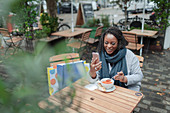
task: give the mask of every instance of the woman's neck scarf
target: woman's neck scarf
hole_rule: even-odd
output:
[[[120,49],[117,54],[113,55],[115,56],[110,56],[105,52],[101,51],[100,58],[100,59],[102,62],[102,67],[100,71],[99,70],[100,74],[100,79],[105,78],[111,78],[116,75],[117,75],[117,72],[123,71],[124,75],[127,75],[127,68],[126,59],[125,57],[127,49],[125,48],[121,49]],[[126,87],[125,84],[117,80],[116,81],[115,79],[114,84],[119,86]],[[109,67],[108,63],[109,63],[113,64],[110,73],[109,72]]]

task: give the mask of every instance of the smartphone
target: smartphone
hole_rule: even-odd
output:
[[[92,52],[92,55],[95,60],[97,58],[98,59],[96,63],[99,63],[99,53],[97,52]]]

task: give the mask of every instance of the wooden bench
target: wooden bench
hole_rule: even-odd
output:
[[[63,54],[57,55],[50,57],[49,62],[50,60],[50,66],[56,66],[58,64],[69,62],[79,61],[80,59],[79,54],[77,53],[67,53]]]

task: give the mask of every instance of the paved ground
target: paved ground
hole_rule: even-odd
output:
[[[142,113],[150,113],[154,112],[163,113],[169,113],[170,111],[170,71],[170,62],[169,64],[170,58],[170,52],[169,50],[165,50],[162,52],[151,52],[151,50],[148,54],[144,54],[144,58],[145,58],[143,70],[144,77],[142,81],[142,88],[141,92],[144,94],[144,98],[142,100],[138,105],[135,110],[136,111]]]

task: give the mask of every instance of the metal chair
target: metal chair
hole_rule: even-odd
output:
[[[0,33],[2,34],[2,38],[4,42],[7,47],[5,51],[5,55],[6,55],[8,50],[10,49],[8,48],[13,48],[14,49],[13,54],[14,54],[17,49],[21,49],[22,51],[22,48],[20,47],[23,40],[24,39],[20,37],[22,36],[17,35],[19,36],[13,36],[11,28],[13,28],[9,25],[8,24],[8,29],[2,28],[0,28]],[[7,39],[4,37],[9,37]]]

